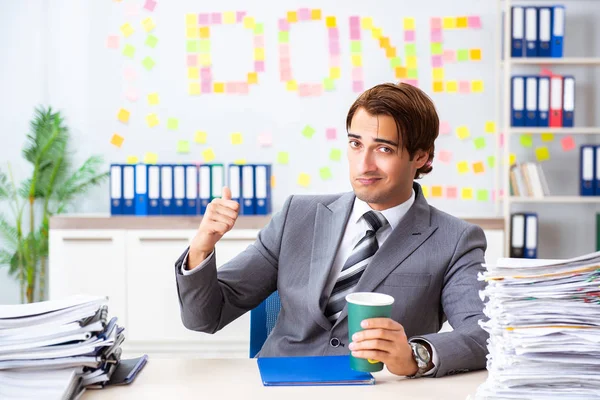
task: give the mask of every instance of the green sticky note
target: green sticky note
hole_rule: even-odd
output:
[[[332,178],[333,176],[329,167],[322,167],[324,168],[320,168],[319,173],[322,180],[328,180]]]
[[[524,147],[532,147],[533,143],[533,139],[532,136],[527,134],[522,134],[524,135],[520,135],[520,144]]]
[[[151,57],[147,56],[142,62],[143,66],[149,71],[155,66],[155,62],[154,61]]]
[[[474,139],[474,144],[476,149],[479,150],[484,149],[486,145],[486,142],[484,137],[478,137]]]
[[[468,49],[460,49],[456,51],[457,61],[468,61],[469,59],[469,53]]]
[[[170,130],[177,130],[179,122],[177,118],[169,117],[167,123],[167,128]]]
[[[194,53],[198,52],[198,40],[188,40],[187,43],[186,48],[188,53]]]
[[[410,43],[405,45],[405,55],[408,56],[415,56],[417,55],[416,44],[412,43]],[[440,53],[434,53],[437,54],[441,54],[441,44],[437,44],[440,46]],[[432,43],[432,47],[433,49],[433,45]]]
[[[210,40],[204,39],[199,41],[199,51],[202,53],[209,53],[210,51],[211,46],[210,45]]]
[[[264,24],[262,23],[255,23],[254,30],[254,34],[263,34],[264,32]]]
[[[431,43],[431,54],[434,55],[440,55],[443,53],[442,44],[443,43]]]
[[[488,156],[487,161],[489,168],[494,168],[495,166],[496,161],[496,157],[494,156]]]
[[[334,79],[330,78],[325,78],[323,82],[324,88],[324,90],[329,91],[334,90],[335,88],[335,83]]]
[[[352,40],[350,45],[350,49],[351,53],[358,53],[362,52],[362,46],[361,41],[357,40]]]
[[[289,31],[279,31],[278,34],[278,39],[279,43],[288,43],[289,41]]]
[[[289,162],[289,153],[287,152],[279,152],[277,155],[277,163],[287,165]]]
[[[310,139],[314,134],[316,132],[314,128],[309,125],[306,125],[302,131],[302,135],[307,138]]]
[[[484,202],[489,201],[489,193],[487,189],[478,189],[477,192],[477,196],[476,194],[477,201],[482,201]]]
[[[135,47],[130,44],[128,44],[124,46],[122,54],[127,57],[132,58],[134,57],[135,51]]]
[[[340,161],[341,159],[342,153],[340,149],[332,149],[330,152],[330,157],[329,155],[330,160],[335,161]]]
[[[158,38],[156,36],[152,35],[148,35],[145,42],[145,45],[154,49],[158,42]]]
[[[418,78],[418,69],[413,68],[409,68],[407,72],[408,79],[409,78],[414,78],[414,79]]]
[[[401,66],[401,58],[399,57],[392,57],[390,60],[390,65],[393,70],[395,68]]]
[[[190,142],[186,140],[179,140],[177,143],[177,153],[189,153],[190,151]]]

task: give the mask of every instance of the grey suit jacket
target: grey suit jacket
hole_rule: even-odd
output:
[[[189,329],[213,334],[259,304],[275,290],[279,291],[282,307],[276,324],[258,356],[335,355],[348,354],[347,309],[343,311],[333,326],[323,314],[329,294],[324,292],[327,278],[343,234],[355,197],[352,192],[340,195],[304,196],[289,196],[282,209],[259,234],[255,243],[217,270],[214,258],[202,270],[190,275],[183,275],[180,270],[186,251],[175,264],[176,278],[183,324]],[[486,240],[481,228],[442,212],[428,205],[419,185],[415,183],[416,198],[413,205],[377,252],[358,283],[356,291],[379,292],[391,295],[395,298],[391,317],[403,325],[408,338],[423,338],[434,346],[439,358],[435,377],[486,367],[486,334],[477,321],[484,318],[483,304],[478,294],[484,284],[476,279],[482,269]],[[447,318],[454,330],[450,332],[437,333]]]

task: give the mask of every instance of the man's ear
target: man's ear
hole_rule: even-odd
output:
[[[420,149],[418,150],[417,150],[414,156],[413,161],[416,168],[418,169],[424,166],[428,160],[430,154],[426,151]]]

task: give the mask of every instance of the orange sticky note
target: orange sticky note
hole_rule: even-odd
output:
[[[213,85],[213,92],[216,93],[224,93],[225,89],[225,84],[221,82],[215,82]]]
[[[436,92],[443,92],[444,90],[444,86],[443,81],[434,81],[433,84],[433,91]]]
[[[321,9],[312,9],[311,12],[311,20],[319,20],[322,18],[322,14]]]
[[[405,67],[396,67],[395,70],[395,74],[396,78],[406,78],[407,76],[407,68]]]
[[[271,187],[274,188],[276,187],[276,180],[275,175],[271,175]]]
[[[310,184],[311,178],[310,180],[310,175],[309,175],[305,173],[300,173],[298,177],[298,182],[297,180],[298,185],[305,187],[308,187]]]
[[[467,28],[468,26],[468,18],[465,16],[461,16],[463,17],[457,17],[456,20],[456,27],[459,28]]]
[[[121,147],[124,140],[124,138],[118,134],[116,133],[114,133],[111,138],[110,143],[115,146],[119,148]]]
[[[257,84],[258,82],[258,76],[257,72],[249,72],[247,76],[247,83],[250,84]]]
[[[214,160],[215,158],[215,154],[213,149],[212,148],[208,148],[203,151],[202,152],[202,156],[204,161],[206,162],[210,162]]]
[[[475,61],[480,61],[481,59],[481,49],[477,48],[473,49],[471,49],[469,50],[469,54],[470,60]]]
[[[467,161],[461,161],[456,164],[457,168],[459,174],[466,174],[469,170],[469,166]]]
[[[442,197],[443,189],[442,191],[442,186],[433,186],[432,185],[431,190],[432,197]]]
[[[118,113],[117,117],[120,122],[124,123],[128,123],[130,116],[130,112],[127,110],[123,108],[121,108]]]
[[[480,161],[481,162],[477,162],[473,163],[473,170],[475,174],[479,174],[485,172],[485,170],[484,163]]]
[[[204,26],[199,28],[199,34],[202,39],[210,38],[210,27],[206,26]]]

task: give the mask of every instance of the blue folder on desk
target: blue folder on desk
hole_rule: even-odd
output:
[[[307,357],[258,357],[257,362],[261,376],[262,381],[264,386],[322,386],[345,385],[371,385],[375,384],[375,380],[370,373],[354,371],[350,367],[349,356],[309,356]]]

